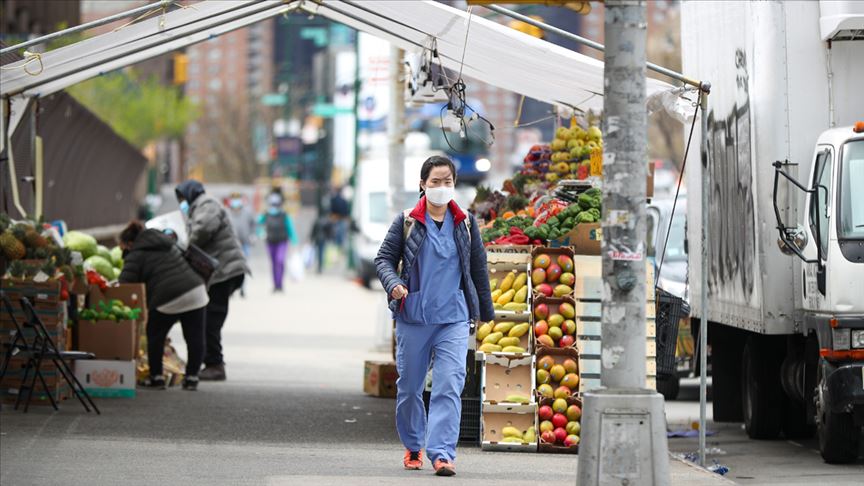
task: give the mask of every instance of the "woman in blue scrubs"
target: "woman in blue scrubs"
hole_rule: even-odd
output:
[[[434,156],[426,160],[421,169],[421,198],[414,208],[399,215],[393,223],[375,261],[379,278],[387,293],[396,323],[396,357],[399,376],[397,383],[396,424],[400,438],[406,448],[403,464],[406,469],[421,469],[424,446],[437,476],[451,476],[455,474],[456,445],[458,441],[470,322],[490,321],[495,317],[486,267],[486,255],[474,216],[465,213],[454,201],[456,174],[454,163],[446,157]],[[429,361],[433,361],[431,400],[427,419],[422,398]]]

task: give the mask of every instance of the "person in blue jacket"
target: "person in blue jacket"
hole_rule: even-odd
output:
[[[461,411],[461,395],[465,380],[470,321],[481,322],[494,320],[494,312],[486,267],[486,255],[476,221],[472,215],[466,213],[454,202],[456,171],[452,160],[441,156],[432,156],[421,167],[421,198],[414,209],[400,214],[392,224],[375,260],[377,274],[388,295],[391,310],[396,321],[396,358],[399,377],[397,383],[396,422],[398,433],[406,449],[403,464],[406,469],[421,469],[424,446],[437,476],[455,475],[456,446],[459,434]],[[427,420],[422,397],[428,368],[433,355],[432,389]]]

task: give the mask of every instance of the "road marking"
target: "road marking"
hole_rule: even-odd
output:
[[[791,441],[786,441],[789,443],[796,446],[803,448],[804,446],[802,444],[789,440]]]

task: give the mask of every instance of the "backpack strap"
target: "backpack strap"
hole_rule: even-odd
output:
[[[410,216],[412,209],[407,209],[403,211],[403,241],[407,241],[413,229],[413,226],[415,222],[414,218]]]

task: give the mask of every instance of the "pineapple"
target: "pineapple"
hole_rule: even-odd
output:
[[[25,239],[27,231],[32,229],[31,227],[23,223],[18,223],[11,227],[11,232],[14,237],[23,243]]]
[[[16,238],[13,233],[8,230],[1,235],[0,236],[0,249],[9,260],[19,260],[25,257],[26,253],[26,249],[23,243]]]
[[[8,271],[9,275],[15,278],[23,278],[25,273],[24,263],[20,261],[12,261],[9,266]]]
[[[0,234],[1,234],[7,230],[11,224],[11,220],[8,215],[9,214],[4,213],[0,213]]]
[[[23,241],[27,247],[32,248],[44,248],[48,246],[48,240],[40,234],[34,229],[28,229],[25,233]]]

